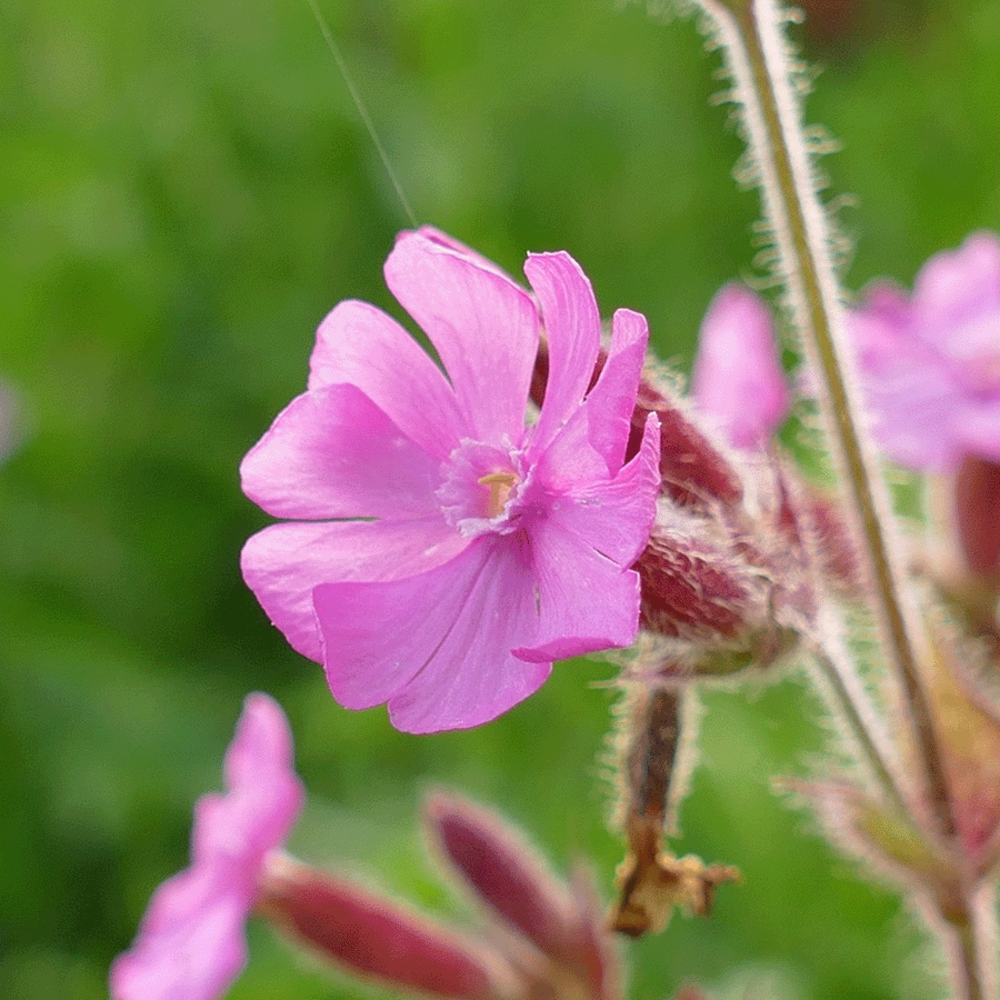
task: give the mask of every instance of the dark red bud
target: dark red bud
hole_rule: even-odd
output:
[[[446,862],[492,911],[547,955],[562,959],[575,930],[572,918],[572,902],[568,893],[547,871],[540,859],[526,844],[521,836],[493,813],[451,794],[436,792],[425,801],[424,816],[434,842]]]
[[[635,567],[641,580],[641,622],[644,627],[660,635],[691,640],[737,639],[753,626],[758,626],[769,611],[768,597],[760,572],[726,544],[713,544],[707,540],[655,526],[648,544]]]
[[[255,910],[307,948],[352,973],[375,980],[390,988],[416,991],[450,1000],[491,1000],[512,991],[496,987],[503,977],[513,975],[504,963],[427,918],[350,883],[283,857],[268,867]]]
[[[656,412],[660,421],[661,458],[660,462],[661,492],[682,506],[702,509],[713,501],[732,506],[739,505],[743,496],[742,480],[734,467],[695,425],[690,417],[679,404],[643,380],[639,387],[637,406],[633,414],[627,457],[637,452],[648,412]]]
[[[568,977],[583,987],[584,995],[600,1000],[614,1000],[619,994],[620,971],[590,884],[583,872],[578,870],[570,887],[552,877],[539,855],[528,846],[520,832],[491,811],[447,792],[432,793],[425,804],[424,815],[431,837],[448,867],[457,873],[487,908],[552,962],[550,973],[543,974],[539,982],[554,973],[553,982]]]

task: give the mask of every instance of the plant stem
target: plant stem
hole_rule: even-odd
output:
[[[846,489],[848,510],[871,591],[886,658],[895,675],[902,704],[901,717],[909,726],[923,804],[937,834],[948,840],[955,834],[947,785],[929,703],[918,667],[918,652],[925,646],[918,618],[908,603],[899,567],[898,545],[885,485],[877,472],[871,444],[856,417],[863,412],[857,386],[844,373],[854,368],[842,334],[843,318],[834,271],[827,220],[816,193],[784,39],[778,27],[783,18],[775,0],[747,0],[719,9],[715,3],[705,3],[717,18],[735,79],[737,96],[744,106],[744,121],[760,182],[765,209],[781,258],[793,317],[819,384],[821,408],[841,480]]]
[[[949,945],[953,992],[957,1000],[987,1000],[995,996],[997,984],[995,962],[996,938],[991,899],[984,897],[976,899],[965,895],[960,898],[958,908],[942,914]]]
[[[888,800],[888,804],[904,816],[908,814],[907,804],[896,775],[893,757],[887,749],[879,745],[877,734],[881,733],[881,727],[872,724],[872,709],[857,677],[847,659],[847,652],[841,646],[836,652],[828,647],[815,650],[815,658],[829,699],[849,728],[856,745]]]

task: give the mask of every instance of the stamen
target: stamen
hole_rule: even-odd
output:
[[[491,518],[495,517],[502,513],[511,491],[518,479],[513,472],[494,472],[477,479],[478,483],[489,487],[489,496],[486,509],[486,517]]]

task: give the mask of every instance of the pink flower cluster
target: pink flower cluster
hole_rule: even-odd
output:
[[[637,456],[623,464],[648,337],[644,317],[626,309],[615,313],[606,361],[595,383],[602,325],[591,286],[575,261],[565,253],[531,254],[525,266],[533,296],[483,258],[432,229],[401,234],[384,267],[388,287],[433,343],[444,371],[393,318],[364,302],[344,301],[320,325],[307,390],[286,408],[241,464],[244,492],[267,512],[285,520],[250,538],[241,557],[244,576],[271,619],[298,652],[323,664],[331,691],[340,704],[356,710],[387,703],[394,726],[413,733],[468,727],[489,721],[537,690],[549,675],[553,660],[632,643],[638,628],[639,580],[631,566],[644,547],[652,525],[658,488],[658,423],[648,419]],[[543,330],[549,353],[549,379],[537,420],[526,422],[530,384]]]

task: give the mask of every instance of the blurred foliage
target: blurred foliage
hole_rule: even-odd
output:
[[[106,997],[106,965],[130,940],[153,886],[185,862],[192,799],[219,784],[220,758],[247,690],[276,694],[291,714],[311,803],[291,845],[305,857],[352,869],[434,907],[444,905],[414,843],[414,805],[428,783],[451,783],[508,811],[562,867],[586,854],[607,893],[621,848],[605,825],[608,792],[599,758],[608,725],[612,668],[595,662],[562,665],[540,695],[481,731],[416,738],[393,732],[382,710],[348,714],[329,699],[319,669],[290,652],[239,580],[239,546],[266,518],[239,494],[237,464],[277,411],[303,388],[313,329],[339,298],[364,297],[394,312],[379,271],[396,231],[409,225],[306,3],[177,4],[171,0],[40,0],[0,6],[0,309],[0,373],[18,392],[20,445],[0,472],[0,857],[0,995],[13,998]],[[712,95],[721,88],[691,22],[655,22],[642,7],[601,0],[342,0],[322,6],[415,212],[517,272],[526,250],[569,248],[589,272],[605,311],[627,304],[648,314],[660,355],[687,363],[703,308],[722,281],[752,274],[750,236],[758,201],[729,179],[742,145]],[[772,995],[856,1000],[931,993],[907,958],[916,942],[893,894],[865,886],[768,790],[771,775],[801,772],[820,743],[821,710],[793,679],[768,689],[708,696],[702,759],[677,847],[742,867],[746,885],[723,889],[710,922],[675,921],[664,936],[631,945],[633,997],[666,997],[688,976]],[[979,227],[1000,228],[1000,117],[996,109],[1000,24],[995,0],[884,1],[794,32],[822,71],[808,113],[842,140],[843,151],[825,161],[832,192],[857,196],[838,216],[857,246],[847,281],[854,289],[882,272],[908,282],[925,257]],[[250,969],[231,994],[239,1000],[355,996],[355,987],[299,961],[258,926]]]

